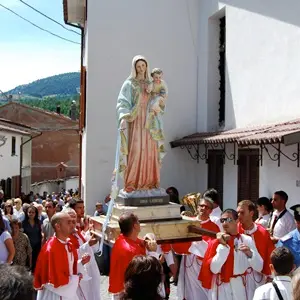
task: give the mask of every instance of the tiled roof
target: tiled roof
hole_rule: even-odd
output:
[[[40,108],[27,105],[23,103],[17,102],[12,101],[0,106],[1,108],[2,109],[7,107],[8,106],[18,106],[33,110],[43,114],[45,114],[49,116],[62,119],[67,121],[71,123],[72,124],[77,124],[78,122],[77,120],[75,121],[68,117],[62,114],[59,114],[55,112],[50,111]]]
[[[291,121],[273,124],[263,125],[253,127],[249,127],[217,132],[206,132],[196,133],[171,142],[171,146],[172,148],[180,146],[195,144],[212,144],[235,143],[242,145],[256,145],[263,144],[284,143],[285,138],[287,138],[296,133],[300,133],[300,118]]]
[[[14,122],[6,119],[0,118],[0,125],[4,126],[4,128],[8,128],[8,131],[22,132],[27,134],[29,135],[33,133],[38,133],[39,131],[38,129],[19,123]],[[0,129],[1,132],[3,130],[1,129]]]

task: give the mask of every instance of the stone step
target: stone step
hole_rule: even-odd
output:
[[[181,219],[180,213],[180,209],[181,205],[175,203],[169,202],[169,204],[164,205],[150,206],[146,206],[142,207],[138,206],[126,206],[116,203],[115,207],[113,208],[112,219],[117,221],[122,213],[129,212],[133,213],[138,216],[139,220],[142,221],[160,220],[175,219]]]
[[[127,206],[140,206],[142,207],[156,205],[166,205],[169,203],[170,197],[169,195],[163,195],[161,196],[153,196],[135,197],[131,197],[125,198],[120,196],[119,195],[115,201],[117,203]]]

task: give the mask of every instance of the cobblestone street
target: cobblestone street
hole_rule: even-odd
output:
[[[109,300],[111,299],[110,294],[109,296],[107,289],[108,291],[108,277],[106,276],[101,276],[101,299],[104,300]],[[177,299],[176,294],[176,287],[173,285],[171,285],[171,294],[169,299],[171,300],[175,300]]]

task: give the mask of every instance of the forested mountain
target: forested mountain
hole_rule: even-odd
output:
[[[80,72],[74,72],[70,73],[66,73],[49,77],[35,81],[31,83],[19,86],[5,93],[8,95],[10,94],[13,95],[20,95],[21,98],[26,98],[26,96],[36,97],[38,98],[42,98],[46,96],[58,96],[73,95],[78,94],[77,90],[80,86]]]

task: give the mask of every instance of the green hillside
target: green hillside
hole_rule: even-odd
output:
[[[13,95],[17,95],[19,94],[21,98],[28,98],[27,96],[31,97],[42,98],[46,96],[58,96],[73,95],[78,94],[77,90],[80,86],[80,72],[73,72],[71,73],[66,73],[49,77],[42,79],[38,80],[28,84],[18,86],[12,90],[6,92],[7,95],[11,94]]]

